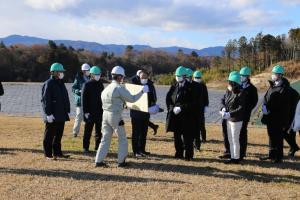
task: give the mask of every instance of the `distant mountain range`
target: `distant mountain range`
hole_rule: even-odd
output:
[[[113,53],[116,55],[122,55],[126,49],[127,45],[123,45],[109,44],[105,45],[94,42],[79,41],[65,40],[53,40],[58,45],[62,43],[66,46],[71,46],[76,49],[83,49],[88,50],[94,52],[102,52],[107,51],[105,52]],[[176,53],[180,48],[184,53],[189,54],[193,51],[197,52],[198,56],[221,56],[222,52],[224,48],[223,46],[210,47],[202,49],[193,49],[181,47],[174,46],[170,47],[166,47],[154,48],[150,46],[146,45],[132,45],[135,50],[140,51],[148,49],[151,50],[159,50],[164,51],[170,53]],[[36,37],[16,35],[11,35],[4,38],[0,38],[0,41],[3,41],[5,45],[9,46],[19,44],[27,45],[29,46],[39,44],[44,45],[48,44],[48,39],[45,39]]]

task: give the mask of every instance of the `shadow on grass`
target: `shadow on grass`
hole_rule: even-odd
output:
[[[210,177],[220,178],[227,179],[242,180],[255,181],[265,183],[279,183],[283,182],[294,183],[300,184],[300,177],[291,175],[275,175],[264,173],[255,172],[244,170],[224,170],[211,167],[201,167],[189,166],[179,165],[160,163],[147,163],[135,163],[130,166],[130,168],[134,169],[147,170],[167,172],[179,173],[191,175],[200,175]]]
[[[188,182],[181,181],[162,179],[151,178],[137,177],[132,176],[116,175],[102,174],[91,172],[74,171],[70,170],[45,170],[37,169],[15,168],[4,168],[0,167],[0,173],[5,174],[31,175],[44,177],[48,178],[49,177],[59,177],[78,180],[104,181],[128,182],[142,182],[140,183],[155,182],[167,183],[184,184]]]

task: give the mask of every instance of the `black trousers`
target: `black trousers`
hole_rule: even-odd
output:
[[[148,124],[148,128],[149,127],[154,130],[155,129],[157,125],[152,122],[149,120]]]
[[[132,147],[133,153],[138,153],[145,152],[146,143],[148,128],[149,123],[149,119],[145,119],[131,118],[132,128]]]
[[[299,148],[299,147],[296,142],[296,132],[295,132],[292,130],[288,131],[290,132],[286,131],[284,134],[284,138],[289,145],[290,147],[291,152],[293,150],[295,150]]]
[[[196,148],[200,148],[201,146],[201,141],[202,135],[201,137],[202,132],[201,129],[203,126],[202,122],[203,124],[203,122],[201,118],[197,117],[195,117],[196,120],[193,126],[194,138],[194,146],[195,144]]]
[[[269,157],[272,159],[282,159],[283,157],[283,139],[284,131],[282,126],[275,123],[271,123],[273,124],[267,124],[267,128],[269,140]]]
[[[240,140],[239,138],[240,144],[240,158],[244,158],[246,155],[247,148],[248,138],[248,121],[244,121],[241,129],[240,136]]]
[[[174,133],[174,141],[176,153],[175,152],[175,157],[182,158],[183,158],[183,156],[187,159],[192,159],[194,155],[193,146],[194,135],[193,135],[191,131],[180,131],[182,132],[177,131],[175,132]],[[185,151],[185,156],[184,154]]]
[[[102,135],[101,130],[102,124],[102,120],[97,120],[97,122],[89,121],[85,122],[84,132],[83,139],[83,149],[88,150],[89,150],[90,143],[90,139],[92,134],[92,131],[95,125],[95,149],[97,152],[100,143],[101,141]]]
[[[44,154],[46,157],[59,156],[63,155],[62,154],[61,145],[61,141],[63,134],[65,122],[55,122],[51,123],[46,123],[45,125],[45,129],[43,142]]]
[[[223,138],[225,151],[224,154],[229,154],[230,156],[230,146],[228,138],[227,125],[227,120],[224,120],[223,118],[222,122],[222,126]]]
[[[200,127],[201,141],[205,142],[206,140],[206,132],[205,121],[205,117],[204,112],[200,119]]]

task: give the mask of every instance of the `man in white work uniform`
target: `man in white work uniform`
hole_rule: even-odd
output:
[[[122,66],[117,66],[112,69],[111,73],[113,82],[107,86],[103,91],[101,95],[103,111],[102,131],[103,136],[99,147],[97,153],[95,161],[97,167],[102,167],[107,166],[103,161],[107,154],[108,153],[113,133],[115,132],[118,136],[119,149],[118,150],[118,167],[126,167],[126,163],[125,161],[128,154],[128,145],[122,114],[125,102],[129,102],[132,103],[137,101],[144,93],[148,93],[149,89],[146,84],[139,93],[135,95],[131,95],[129,91],[125,87],[121,85],[125,76],[125,72]]]

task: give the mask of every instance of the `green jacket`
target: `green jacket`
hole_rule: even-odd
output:
[[[88,80],[89,79],[85,80],[85,79],[82,74],[83,73],[78,73],[75,78],[74,82],[72,86],[72,90],[75,100],[75,104],[77,107],[81,107],[81,91],[83,87],[83,86]]]

